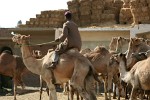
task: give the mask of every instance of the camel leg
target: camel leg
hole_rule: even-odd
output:
[[[108,99],[107,94],[107,76],[105,76],[104,79],[104,88],[105,100],[107,100]]]
[[[96,89],[96,93],[97,95],[101,95],[100,90],[100,83],[98,82],[95,83],[96,87],[95,85]]]
[[[67,91],[68,89],[68,95],[67,93],[68,99],[69,100],[73,100],[74,91],[72,86],[68,83],[68,86],[69,84]]]
[[[68,87],[69,83],[67,82],[65,83],[63,83],[63,94],[66,95],[68,91]]]
[[[136,96],[137,90],[137,89],[133,87],[131,92],[130,99],[128,100],[137,100]]]
[[[52,81],[47,81],[49,82],[46,82],[49,89],[49,100],[57,100],[57,96],[55,86],[56,85],[52,84]]]
[[[14,79],[14,100],[16,100],[16,95],[17,83],[15,77]]]
[[[40,100],[41,100],[42,96],[43,88],[43,81],[41,75],[40,78]]]
[[[108,88],[109,96],[109,100],[111,100],[111,96],[112,86],[112,80],[113,76],[112,78],[113,75],[109,75],[108,78]]]
[[[116,99],[116,84],[113,84],[113,99]]]

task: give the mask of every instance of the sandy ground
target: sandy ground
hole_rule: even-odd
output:
[[[17,100],[39,100],[40,96],[39,95],[39,88],[33,88],[35,89],[32,88],[28,89],[30,88],[23,90],[18,89],[20,90],[18,90],[19,94],[18,96],[17,94]],[[58,100],[68,100],[67,97],[67,95],[65,95],[61,92],[57,92]],[[13,96],[0,96],[0,100],[13,100]],[[44,88],[44,90],[42,96],[42,100],[48,100],[48,97],[46,92]],[[97,96],[97,99],[100,100],[105,100],[104,97],[103,93],[102,95]],[[117,99],[113,99],[111,100],[115,100]],[[73,97],[76,98],[76,96]],[[125,99],[120,99],[123,100]]]

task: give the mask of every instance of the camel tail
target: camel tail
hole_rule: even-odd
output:
[[[84,87],[87,92],[88,92],[89,96],[89,100],[97,100],[95,93],[94,82],[94,80],[99,81],[98,77],[97,76],[96,72],[93,71],[92,66],[89,66],[89,70],[84,82],[84,86],[86,87]]]

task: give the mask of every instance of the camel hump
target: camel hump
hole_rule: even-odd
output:
[[[7,46],[4,46],[0,48],[0,54],[4,52],[7,53],[11,54],[12,56],[13,54],[13,52],[11,48]]]

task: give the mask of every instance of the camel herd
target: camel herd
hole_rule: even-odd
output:
[[[58,65],[57,65],[56,69],[47,69],[47,66],[51,66],[51,55],[53,54],[53,50],[48,50],[47,55],[41,55],[43,51],[37,51],[39,50],[33,51],[30,45],[30,36],[22,35],[18,34],[14,34],[12,41],[20,45],[21,45],[21,49],[22,57],[17,56],[12,54],[8,48],[0,53],[0,73],[9,76],[13,77],[14,81],[14,100],[16,100],[16,85],[20,85],[24,87],[21,76],[28,70],[40,76],[41,80],[41,84],[44,80],[46,82],[49,92],[48,91],[49,96],[49,100],[57,100],[57,95],[55,87],[55,84],[63,84],[69,82],[69,88],[70,92],[68,98],[69,100],[73,100],[73,93],[78,93],[82,98],[80,99],[91,100],[97,100],[95,88],[99,82],[104,82],[104,92],[105,100],[111,100],[111,94],[113,89],[112,84],[115,86],[114,90],[118,90],[117,100],[120,100],[121,95],[122,96],[127,99],[128,98],[131,100],[137,100],[137,98],[143,99],[145,98],[150,100],[150,92],[149,94],[150,86],[149,84],[150,80],[150,50],[149,41],[145,39],[134,37],[136,38],[113,37],[110,43],[109,48],[102,46],[97,46],[92,50],[88,48],[84,49],[79,52],[74,48],[69,50],[60,56]],[[116,98],[116,91],[113,91],[113,98]],[[42,87],[41,86],[40,99],[41,100]],[[9,62],[3,60],[10,58]],[[127,94],[122,95],[123,91]],[[125,44],[129,48],[125,48]],[[4,70],[9,70],[9,74],[7,71]],[[79,100],[79,97],[76,99]],[[21,62],[21,66],[19,66]]]

